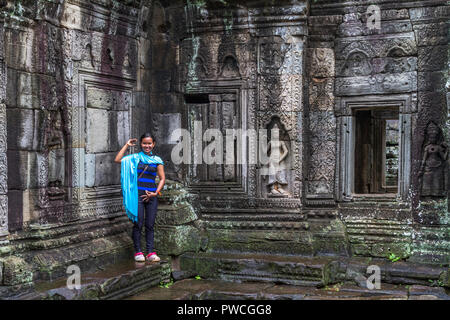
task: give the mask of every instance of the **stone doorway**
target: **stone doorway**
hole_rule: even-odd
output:
[[[411,128],[412,106],[412,99],[410,95],[393,95],[389,97],[372,96],[350,97],[342,98],[338,107],[345,115],[338,117],[338,125],[339,141],[337,153],[340,155],[338,159],[339,176],[337,192],[337,199],[344,201],[351,201],[356,197],[376,197],[401,198],[405,200],[408,196],[410,185],[411,155],[411,146],[412,132]]]
[[[388,193],[395,194],[398,190],[399,133],[398,113],[398,109],[394,107],[371,109],[370,108],[360,109],[354,109],[353,113],[355,120],[355,166],[355,173],[354,190],[355,194],[383,194]]]

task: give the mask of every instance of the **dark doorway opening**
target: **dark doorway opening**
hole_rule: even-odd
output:
[[[354,192],[357,194],[373,194],[394,193],[398,192],[399,147],[400,146],[399,119],[398,108],[392,107],[378,108],[363,108],[354,110],[353,115],[356,121],[355,132],[354,178]]]

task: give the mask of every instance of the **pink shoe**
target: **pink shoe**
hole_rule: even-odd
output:
[[[146,257],[147,261],[153,262],[157,262],[161,260],[160,259],[156,254],[156,252],[151,252],[153,253],[149,253]]]
[[[135,254],[134,258],[136,262],[145,262],[145,258],[142,252],[139,252]]]

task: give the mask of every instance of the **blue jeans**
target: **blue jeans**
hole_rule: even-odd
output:
[[[153,252],[154,236],[154,226],[157,210],[158,202],[157,197],[151,197],[148,202],[143,202],[139,197],[138,204],[138,221],[134,224],[132,233],[132,237],[134,244],[135,253],[142,252],[141,247],[141,234],[145,218],[145,229],[146,245],[147,253]]]

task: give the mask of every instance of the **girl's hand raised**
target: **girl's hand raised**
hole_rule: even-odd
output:
[[[128,148],[136,145],[137,139],[135,138],[131,138],[133,139],[129,139],[127,142],[118,153],[116,156],[114,161],[119,164],[127,151]]]
[[[131,147],[136,145],[137,139],[135,138],[131,138],[133,139],[129,139],[126,144],[128,147]]]

